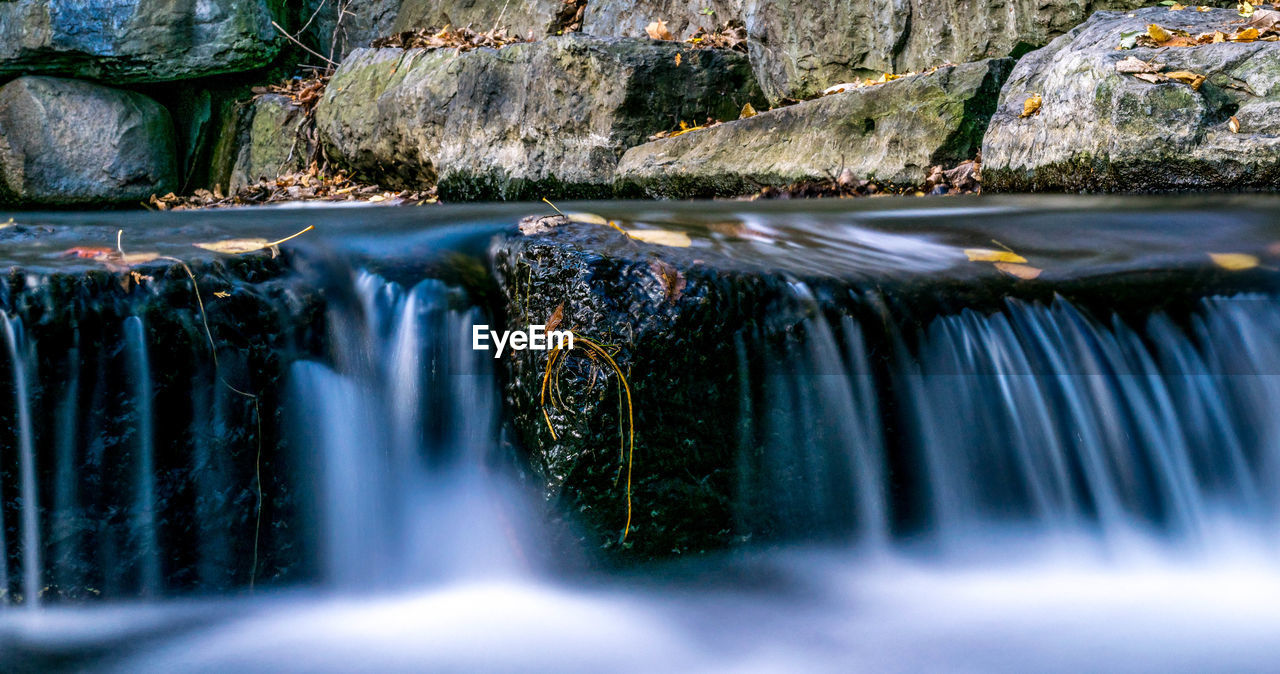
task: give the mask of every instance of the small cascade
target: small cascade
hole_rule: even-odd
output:
[[[330,310],[329,327],[335,349],[333,366],[310,360],[293,365],[291,393],[300,443],[312,451],[319,476],[316,489],[323,576],[331,586],[346,588],[377,588],[412,581],[433,581],[478,573],[487,577],[520,572],[526,555],[514,532],[515,493],[487,463],[499,446],[498,397],[490,357],[471,349],[471,325],[487,322],[478,309],[468,307],[458,292],[430,279],[408,289],[364,273],[354,282],[355,301]]]
[[[22,590],[24,603],[30,608],[38,605],[41,592],[41,571],[40,536],[38,516],[40,503],[36,482],[36,471],[30,390],[28,377],[29,357],[24,339],[23,326],[20,318],[11,318],[1,310],[0,317],[11,365],[17,421],[16,427],[19,473],[19,498],[21,515],[21,530]],[[0,587],[7,587],[8,575],[5,570],[4,584]],[[0,536],[0,551],[4,551],[2,534]]]
[[[139,561],[139,591],[142,596],[155,596],[161,589],[160,551],[157,536],[156,477],[154,447],[153,387],[145,326],[139,317],[131,316],[124,320],[124,336],[134,404],[133,449],[134,457],[132,516],[131,528]]]

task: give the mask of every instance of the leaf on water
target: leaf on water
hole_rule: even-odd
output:
[[[744,119],[756,116],[758,114],[752,105],[748,101],[741,110],[739,119]]]
[[[1027,280],[1033,280],[1037,278],[1042,274],[1043,270],[1029,265],[1007,262],[997,262],[993,265],[1000,271],[1020,279]]]
[[[965,249],[964,252],[970,261],[975,262],[1019,263],[1026,263],[1027,259],[1010,251],[987,249]]]
[[[1025,100],[1023,110],[1021,117],[1026,118],[1036,114],[1040,111],[1042,104],[1042,96],[1039,94],[1033,94]]]
[[[647,230],[624,230],[630,238],[652,244],[674,247],[689,247],[693,243],[686,233],[678,231],[655,229]]]
[[[61,257],[66,257],[84,259],[96,259],[105,257],[116,253],[115,248],[101,247],[77,246],[66,250],[61,253]]]
[[[1240,123],[1237,117],[1233,116],[1228,119],[1228,127],[1233,134],[1238,134],[1240,131]]]
[[[273,242],[262,238],[253,238],[231,239],[222,241],[194,243],[194,246],[211,251],[226,254],[242,254],[267,249],[273,249],[273,256],[275,247],[314,229],[314,224],[292,235]]]
[[[1250,254],[1236,253],[1209,253],[1209,256],[1212,260],[1214,264],[1223,269],[1230,271],[1240,271],[1252,269],[1259,266],[1260,262],[1259,258]]]
[[[664,20],[657,20],[646,25],[646,32],[650,39],[671,41],[675,39],[673,35],[668,28]]]
[[[572,222],[584,224],[609,225],[609,220],[597,214],[581,212],[571,212],[563,214]]]
[[[114,261],[130,267],[136,265],[143,264],[154,261],[160,257],[160,253],[156,252],[143,252],[141,253],[132,253],[114,258]]]
[[[1148,24],[1147,30],[1147,34],[1158,46],[1171,40],[1174,36],[1168,30],[1157,24]]]

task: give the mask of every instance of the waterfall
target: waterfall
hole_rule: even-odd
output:
[[[23,337],[22,321],[18,318],[11,318],[0,310],[0,321],[3,325],[13,376],[13,388],[17,411],[17,446],[19,454],[19,494],[21,505],[22,540],[23,600],[27,606],[34,607],[39,604],[41,587],[41,542],[38,517],[40,500],[36,484],[35,455],[28,370],[28,358]]]
[[[364,273],[353,283],[356,301],[330,310],[329,328],[336,351],[333,366],[306,360],[292,366],[290,399],[297,414],[294,427],[315,456],[322,573],[333,587],[369,588],[471,575],[520,573],[526,554],[514,533],[513,520],[521,510],[511,486],[486,463],[499,444],[497,390],[490,359],[470,348],[470,326],[485,320],[476,308],[465,308],[458,293],[433,280],[423,281],[410,290]]]
[[[157,536],[157,512],[155,488],[153,389],[145,326],[140,318],[132,316],[125,320],[124,327],[125,343],[135,409],[133,415],[135,422],[133,430],[135,441],[133,446],[135,470],[133,476],[132,533],[135,537],[140,571],[140,593],[144,596],[157,595],[161,589],[160,551]]]

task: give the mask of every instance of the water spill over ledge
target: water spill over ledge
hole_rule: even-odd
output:
[[[1239,573],[1264,590],[1277,585],[1280,384],[1280,308],[1275,285],[1276,201],[1240,199],[1193,208],[1135,200],[968,201],[945,208],[670,206],[623,213],[616,204],[564,205],[625,219],[626,228],[689,232],[689,247],[650,246],[598,225],[564,224],[524,237],[512,225],[528,208],[395,211],[377,236],[351,211],[157,219],[167,232],[127,232],[131,250],[185,251],[182,239],[287,233],[308,217],[322,225],[279,258],[191,259],[206,313],[181,267],[154,267],[140,287],[125,288],[114,273],[58,269],[57,251],[114,229],[115,222],[23,224],[42,247],[8,253],[42,274],[11,274],[2,292],[7,348],[0,379],[12,383],[0,453],[6,612],[0,613],[0,664],[32,668],[116,666],[123,670],[329,668],[593,669],[609,665],[638,638],[667,650],[626,667],[838,667],[851,660],[879,670],[999,666],[977,642],[1003,636],[1025,668],[1047,669],[1063,643],[1084,651],[1051,666],[1143,669],[1154,662],[1198,662],[1240,671],[1269,661],[1261,627],[1280,625],[1275,612],[1222,584]],[[550,321],[601,347],[560,352],[518,351],[499,360],[471,348],[473,324],[515,329]],[[1025,279],[967,251],[1013,254],[1042,273]],[[1209,619],[1241,613],[1255,617],[1216,642],[1201,638]],[[1224,269],[1208,253],[1255,256],[1255,268]],[[77,609],[85,599],[188,598]],[[1142,635],[1160,627],[1170,639],[1121,640],[1126,623]],[[935,645],[938,661],[908,650],[918,639]],[[1235,659],[1211,660],[1229,642]]]

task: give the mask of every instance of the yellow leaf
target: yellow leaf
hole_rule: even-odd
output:
[[[1176,3],[1169,7],[1170,11],[1182,11],[1186,9],[1184,5]]]
[[[605,218],[596,214],[581,212],[571,212],[562,214],[572,222],[585,224],[608,225],[609,221]]]
[[[682,53],[678,52],[675,56],[674,62],[677,67],[681,66],[682,60]]]
[[[1159,45],[1172,39],[1173,36],[1165,29],[1157,24],[1149,24],[1147,28],[1148,36]]]
[[[1217,266],[1229,271],[1241,271],[1251,269],[1257,267],[1260,263],[1259,258],[1253,255],[1238,253],[1209,253],[1210,258]]]
[[[986,249],[965,249],[964,252],[970,261],[977,262],[1027,263],[1027,260],[1021,256],[1009,251]]]
[[[1212,10],[1212,8],[1208,6],[1201,5],[1196,7],[1198,13],[1199,12],[1208,12]]]
[[[674,247],[689,247],[693,243],[687,233],[668,230],[652,229],[650,230],[625,230],[630,238],[652,244]]]
[[[314,229],[314,224],[292,235],[276,241],[272,242],[262,238],[253,238],[233,239],[221,241],[197,243],[193,244],[197,247],[215,252],[227,254],[239,254],[253,252],[274,247]]]
[[[758,113],[748,101],[741,110],[739,119],[744,119],[756,116]]]
[[[1246,1],[1238,2],[1237,8],[1239,15],[1245,17],[1250,17],[1254,13],[1255,9],[1251,2]]]
[[[1259,37],[1259,32],[1257,28],[1250,27],[1239,31],[1229,39],[1232,41],[1237,42],[1249,42],[1256,41]]]
[[[1032,280],[1037,278],[1041,275],[1043,270],[1029,265],[1006,262],[996,262],[994,265],[997,269],[1005,273],[1023,280]]]
[[[1241,128],[1240,123],[1237,117],[1233,116],[1228,119],[1228,126],[1230,130],[1233,134],[1238,134]]]
[[[1189,85],[1195,90],[1198,90],[1205,80],[1205,76],[1187,71],[1177,71],[1164,74],[1168,78]]]
[[[230,297],[230,293],[223,291],[214,291],[214,296],[220,299]]]
[[[1040,111],[1042,104],[1042,98],[1040,94],[1034,94],[1026,99],[1021,117],[1025,118],[1036,114]]]
[[[674,40],[674,37],[668,28],[664,20],[658,20],[646,25],[646,34],[652,39],[659,40]]]

